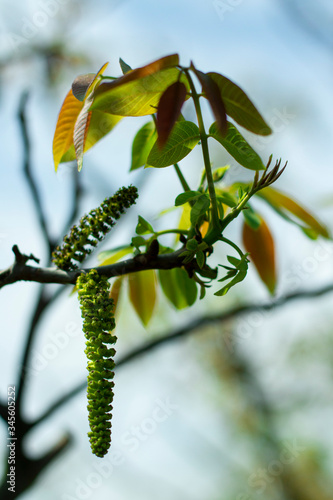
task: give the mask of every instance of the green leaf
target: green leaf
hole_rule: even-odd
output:
[[[246,276],[248,267],[248,262],[247,255],[242,255],[244,256],[240,259],[231,256],[227,256],[229,262],[233,265],[235,265],[235,269],[230,269],[225,277],[218,281],[223,281],[227,279],[232,278],[230,282],[215,293],[214,295],[218,296],[222,296],[226,294],[231,288],[240,282],[243,281]],[[236,271],[236,276],[235,274]]]
[[[227,165],[226,166],[215,169],[212,174],[214,183],[221,181],[230,167],[231,166]]]
[[[168,141],[162,150],[159,149],[156,141],[147,159],[147,166],[151,166],[157,168],[163,168],[177,163],[190,153],[191,151],[200,140],[199,128],[193,123],[189,121],[182,121],[176,123],[169,137]]]
[[[119,62],[121,69],[123,73],[124,74],[125,74],[132,70],[132,68],[125,62],[124,62],[122,58],[119,58]]]
[[[191,209],[190,219],[191,221],[192,226],[195,226],[198,222],[199,218],[205,214],[210,206],[210,200],[208,195],[206,194],[202,194],[197,200]]]
[[[140,78],[124,82],[125,79],[133,74],[135,70],[127,74],[122,77],[123,83],[119,85],[118,79],[113,81],[103,81],[94,94],[94,102],[91,109],[99,109],[102,111],[121,116],[140,116],[149,115],[155,113],[162,94],[168,87],[179,79],[188,87],[188,83],[184,76],[180,76],[180,70],[175,67],[170,67]]]
[[[145,165],[147,161],[148,156],[155,142],[157,137],[156,130],[154,123],[150,121],[140,128],[135,137],[133,141],[132,148],[132,159],[130,171],[135,170]]]
[[[243,90],[227,78],[217,73],[212,72],[208,74],[215,82],[218,86],[228,115],[234,119],[239,125],[256,134],[265,136],[271,134],[272,131],[248,97]]]
[[[154,233],[153,226],[152,228],[151,224],[142,217],[140,216],[138,216],[138,223],[136,227],[136,233],[139,235],[147,234],[151,234]]]
[[[140,246],[146,245],[147,241],[141,236],[136,236],[138,237],[133,237],[131,241],[131,245],[139,250]]]
[[[147,326],[152,316],[156,300],[156,276],[154,270],[147,270],[138,272],[129,275],[129,294],[130,300],[143,324]]]
[[[197,297],[197,286],[194,280],[190,279],[186,271],[181,268],[175,268],[171,270],[159,270],[159,279],[163,292],[170,302],[178,309],[182,309],[191,306],[195,301]]]
[[[257,230],[261,224],[261,217],[255,212],[254,212],[252,208],[248,205],[246,209],[242,211],[245,220],[247,225],[254,230]]]
[[[187,191],[178,195],[175,201],[175,206],[180,206],[184,204],[190,200],[193,200],[197,198],[202,195],[202,193],[198,191]]]
[[[198,252],[197,250],[196,257],[197,263],[200,269],[202,269],[205,263],[205,256],[203,252],[204,251],[199,250]]]
[[[194,238],[192,238],[188,240],[186,244],[186,249],[190,251],[190,252],[194,252],[196,251],[198,246],[198,241]]]
[[[255,170],[259,170],[266,169],[260,157],[252,148],[240,133],[234,125],[228,122],[228,131],[225,137],[221,135],[217,127],[216,122],[212,124],[209,131],[210,136],[217,140],[239,164],[248,169]]]
[[[232,208],[236,206],[238,204],[237,199],[234,195],[226,191],[218,190],[216,190],[217,196],[217,200],[222,203]]]

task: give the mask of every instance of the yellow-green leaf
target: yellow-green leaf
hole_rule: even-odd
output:
[[[145,165],[149,154],[156,140],[157,135],[155,126],[152,120],[140,128],[135,137],[133,141],[132,148],[132,152],[131,171],[135,170]]]
[[[143,324],[147,326],[152,316],[156,300],[156,276],[154,270],[147,270],[145,271],[137,272],[129,275],[129,294],[130,300]]]
[[[124,278],[124,276],[119,276],[121,277],[116,278],[113,283],[110,290],[109,297],[113,299],[114,305],[113,314],[116,314],[120,295]]]
[[[244,220],[243,229],[243,241],[246,251],[250,254],[249,258],[254,264],[258,272],[261,279],[268,289],[271,294],[274,294],[277,281],[274,240],[266,223],[262,217],[256,214],[260,220],[260,225],[255,229]]]
[[[122,118],[118,116],[107,114],[96,110],[91,113],[90,120],[85,141],[84,148],[84,153],[89,150],[92,146],[110,132],[115,126]],[[66,153],[61,157],[61,163],[76,160],[74,145],[72,142],[72,144]]]
[[[267,202],[283,217],[289,221],[296,223],[305,233],[312,238],[320,235],[326,238],[330,237],[328,229],[304,207],[284,193],[272,187],[267,187],[256,194]]]
[[[109,131],[120,118],[109,120],[110,124],[112,120],[112,126],[103,134],[98,138],[94,139],[96,135],[97,122],[100,122],[100,115],[93,116],[91,112],[89,115],[89,106],[86,105],[86,111],[85,116],[81,116],[78,125],[76,123],[84,106],[87,98],[98,83],[101,74],[109,63],[105,63],[94,77],[90,75],[86,82],[87,88],[84,93],[85,96],[83,100],[77,99],[73,94],[72,88],[68,93],[64,101],[59,114],[53,141],[53,155],[55,170],[57,170],[59,163],[75,159],[74,137],[74,129],[80,125],[82,129],[83,150],[82,154]],[[88,129],[89,119],[94,125],[89,139]],[[79,135],[77,131],[77,145],[79,148]],[[79,97],[83,92],[83,88],[81,92],[76,89],[79,93]],[[83,143],[86,141],[90,142],[86,145]]]
[[[175,124],[167,142],[161,151],[156,141],[147,158],[147,166],[151,166],[157,168],[163,168],[177,163],[186,156],[187,156],[200,140],[200,133],[198,127],[193,122],[187,121],[180,121]]]
[[[159,270],[159,280],[163,291],[165,295],[174,306],[178,309],[182,309],[191,306],[195,301],[197,297],[197,286],[194,280],[190,279],[186,271],[181,268],[176,268],[169,270]]]
[[[140,116],[149,115],[155,113],[161,96],[168,86],[180,79],[188,89],[188,83],[184,76],[180,76],[180,71],[177,67],[172,67],[161,70],[138,79],[127,81],[117,86],[114,82],[102,82],[94,93],[94,102],[91,109],[97,109],[109,113],[122,116]],[[123,76],[120,80],[124,79],[132,74],[132,71]]]

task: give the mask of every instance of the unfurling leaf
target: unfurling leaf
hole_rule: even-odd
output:
[[[256,229],[249,224],[245,218],[243,226],[243,240],[246,251],[250,254],[249,258],[254,264],[258,272],[261,279],[268,289],[271,294],[274,294],[276,286],[277,280],[274,241],[270,231],[264,219],[260,215],[256,214],[260,220],[260,224]]]
[[[170,270],[159,270],[159,279],[163,292],[170,302],[178,309],[182,309],[191,306],[195,301],[197,297],[197,286],[194,280],[190,279],[186,271],[181,268],[175,268]]]
[[[187,191],[177,196],[175,202],[175,206],[180,206],[191,200],[193,201],[202,195],[202,193],[198,191],[194,191],[190,190],[191,191]]]
[[[190,217],[192,226],[195,226],[199,221],[202,216],[206,213],[210,206],[210,199],[208,195],[206,194],[201,194],[201,196],[197,199],[192,208]]]
[[[145,271],[137,272],[129,275],[129,294],[130,300],[143,324],[147,326],[152,316],[156,300],[156,276],[154,270],[147,270]]]
[[[89,108],[93,99],[93,91],[99,83],[101,74],[107,66],[107,62],[91,80],[91,75],[84,75],[89,77],[86,83],[90,82],[84,93],[84,99],[81,101],[73,95],[73,90],[69,91],[64,101],[59,114],[53,141],[53,156],[56,171],[60,162],[75,160],[75,155],[76,149],[79,159],[78,164],[79,168],[82,167],[82,157],[84,152],[110,131],[113,127],[121,118],[115,117],[105,120],[102,118],[100,113],[91,113]],[[89,123],[93,120],[94,127],[89,135]],[[77,86],[76,90],[80,96],[80,91]],[[85,90],[81,87],[81,93]],[[74,141],[76,145],[74,150]]]
[[[187,90],[185,84],[180,81],[176,81],[167,88],[163,93],[158,104],[156,119],[156,127],[158,135],[157,144],[160,149],[165,145],[169,137],[171,131],[176,122],[179,117],[181,110],[186,98]]]
[[[228,270],[227,275],[217,281],[224,281],[230,279],[229,283],[213,294],[217,296],[222,296],[226,294],[230,289],[230,288],[234,286],[245,279],[247,273],[248,267],[248,262],[247,255],[243,255],[241,259],[236,258],[231,256],[227,256],[229,263],[233,265],[233,268],[222,266],[220,267],[224,267]]]
[[[194,71],[202,86],[202,89],[209,103],[215,117],[216,121],[217,127],[221,135],[224,136],[227,132],[227,122],[226,111],[223,99],[222,99],[219,87],[213,79],[209,75],[195,69],[192,62],[191,68]]]
[[[271,134],[272,131],[243,90],[227,78],[217,73],[212,72],[208,74],[218,86],[225,106],[227,115],[234,119],[237,123],[251,132],[256,134],[265,136]]]
[[[198,127],[193,123],[189,121],[180,121],[175,124],[167,142],[163,149],[161,151],[155,142],[154,145],[147,159],[147,166],[151,166],[157,168],[163,168],[177,163],[191,152],[191,151],[200,140],[200,135]]]
[[[140,128],[135,137],[133,141],[132,148],[132,158],[130,171],[135,170],[145,165],[147,161],[148,156],[156,140],[157,135],[156,130],[154,123],[150,121]]]
[[[252,148],[240,133],[234,125],[228,122],[228,130],[226,135],[222,136],[219,131],[217,124],[213,123],[210,128],[209,131],[210,136],[217,140],[239,164],[248,169],[255,170],[259,170],[266,169],[260,157]]]
[[[272,187],[267,187],[262,190],[257,192],[256,194],[267,202],[283,217],[287,220],[296,224],[309,236],[313,239],[319,236],[326,238],[330,237],[329,233],[326,227],[320,222],[306,209],[297,202],[284,193]]]
[[[124,74],[129,73],[127,72],[132,71],[132,68],[125,62],[124,62],[122,58],[119,58],[119,62],[121,69],[123,73]]]

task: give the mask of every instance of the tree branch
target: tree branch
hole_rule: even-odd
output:
[[[75,284],[77,278],[81,272],[90,270],[92,268],[86,268],[79,270],[69,272],[60,270],[56,268],[40,268],[31,266],[22,261],[17,260],[8,268],[0,272],[0,288],[19,281],[26,281],[43,283],[62,284]],[[106,266],[97,267],[96,269],[100,275],[103,275],[109,278],[150,269],[170,269],[181,266],[183,258],[179,256],[183,252],[183,248],[177,251],[152,257],[146,254],[141,254],[130,259]],[[32,257],[25,256],[27,261]]]
[[[47,223],[42,205],[40,195],[35,181],[31,171],[30,150],[30,143],[26,118],[26,106],[28,98],[28,93],[24,92],[21,97],[19,106],[18,115],[22,138],[24,154],[23,166],[23,170],[30,189],[42,232],[49,249],[50,255],[55,247],[55,243],[50,236],[47,226]]]

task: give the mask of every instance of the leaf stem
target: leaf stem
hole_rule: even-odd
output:
[[[221,221],[221,229],[222,231],[233,221],[245,207],[248,202],[255,192],[254,186],[253,185],[250,189],[243,197],[240,201],[238,205],[232,209],[230,213]]]
[[[199,96],[196,90],[192,79],[187,68],[184,68],[184,71],[188,80],[191,90],[192,97],[194,102],[199,128],[203,157],[206,174],[208,188],[211,204],[212,224],[212,228],[214,233],[221,233],[219,216],[216,198],[215,190],[210,161],[208,145],[208,135],[206,134],[199,100]]]
[[[234,242],[223,236],[222,236],[218,239],[226,243],[235,249],[242,259],[244,257],[244,253],[241,250]]]
[[[176,163],[175,162],[174,167],[175,169],[178,177],[185,192],[188,191],[190,191],[190,188],[187,182],[182,173],[178,164]]]

